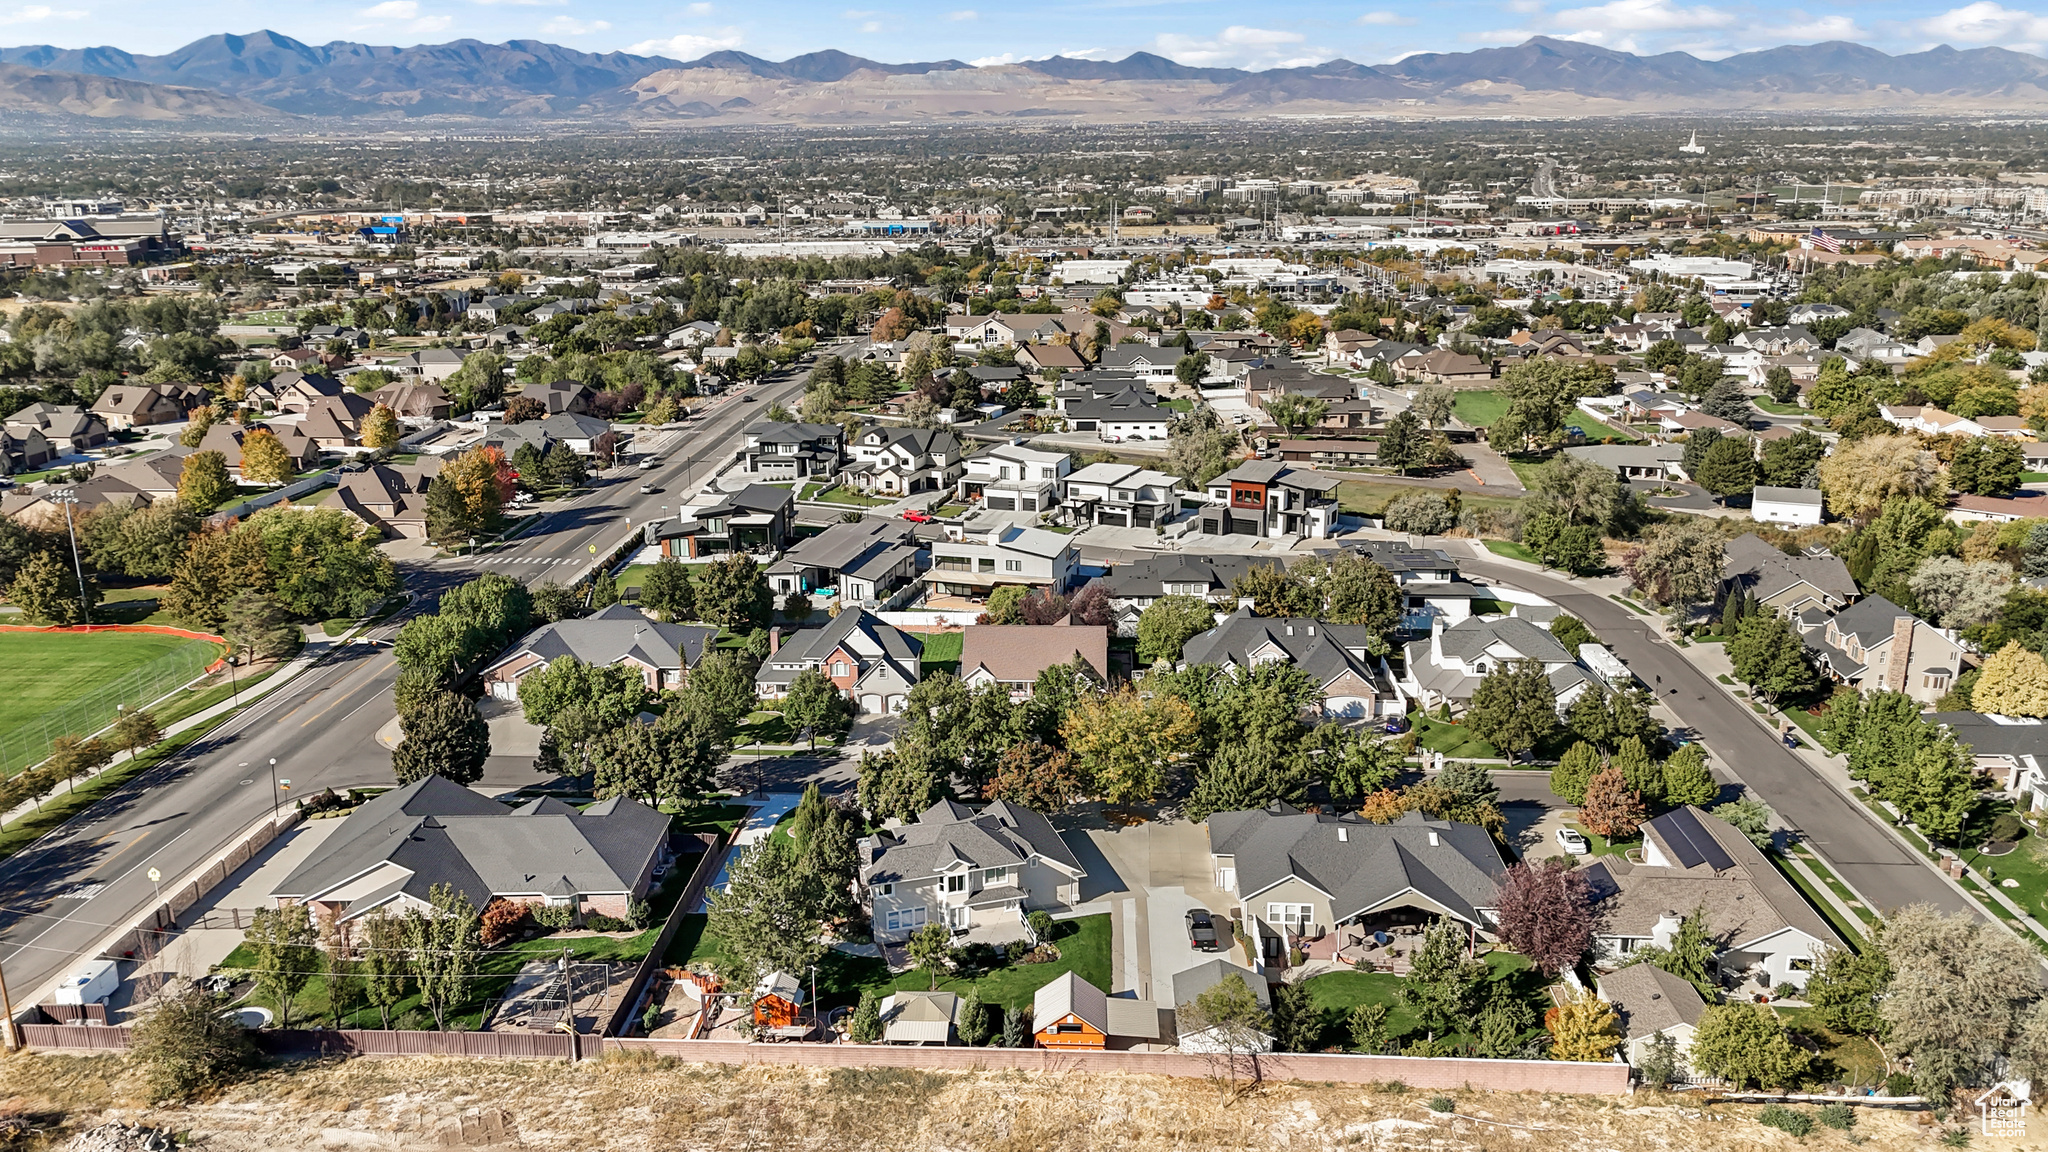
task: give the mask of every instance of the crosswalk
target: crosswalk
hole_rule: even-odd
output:
[[[572,557],[527,557],[489,556],[478,559],[480,564],[491,565],[550,565],[565,564],[580,565],[586,562],[582,558]]]

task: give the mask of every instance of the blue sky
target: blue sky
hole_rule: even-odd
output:
[[[2037,53],[2048,49],[2048,0],[2040,13],[1983,0],[1965,5],[1884,2],[1814,3],[1802,8],[1743,0],[1689,4],[1682,0],[1443,0],[1423,6],[1301,0],[1274,10],[1221,0],[1046,0],[1037,4],[983,0],[802,0],[593,3],[581,0],[309,0],[281,8],[246,0],[0,0],[0,44],[106,45],[158,54],[211,32],[248,32],[267,27],[314,44],[337,39],[404,45],[470,37],[491,41],[536,37],[598,52],[618,49],[689,59],[727,47],[774,59],[833,47],[885,61],[955,58],[983,64],[1054,55],[1118,58],[1141,48],[1193,65],[1258,68],[1307,64],[1339,57],[1376,64],[1419,51],[1453,51],[1518,42],[1539,32],[1641,53],[1680,50],[1711,58],[1781,44],[1846,38],[1898,53],[1947,43],[1960,47],[1996,45]]]

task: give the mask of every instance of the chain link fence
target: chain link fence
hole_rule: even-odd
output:
[[[53,741],[61,736],[86,736],[115,721],[121,708],[143,708],[201,675],[223,653],[219,643],[196,639],[126,673],[118,679],[84,696],[13,726],[0,737],[0,778],[10,777],[47,759]]]

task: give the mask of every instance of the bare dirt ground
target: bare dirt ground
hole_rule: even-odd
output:
[[[1243,1152],[1355,1149],[1430,1152],[1676,1152],[1779,1149],[1936,1149],[1941,1128],[1914,1115],[1863,1111],[1850,1135],[1817,1126],[1803,1141],[1755,1122],[1756,1107],[1659,1094],[1612,1099],[1465,1092],[1454,1094],[1456,1115],[1433,1113],[1429,1094],[1399,1087],[1276,1083],[1229,1100],[1214,1082],[1128,1075],[968,1073],[691,1065],[640,1057],[575,1064],[421,1058],[300,1064],[260,1073],[189,1106],[148,1107],[140,1074],[120,1057],[24,1055],[0,1061],[0,1117],[17,1116],[37,1130],[0,1148],[61,1148],[76,1134],[113,1120],[167,1130],[192,1146],[221,1152],[521,1148],[633,1150],[916,1150],[920,1152]],[[2026,1140],[1977,1138],[1977,1148],[2043,1147],[2048,1131],[2030,1124]]]

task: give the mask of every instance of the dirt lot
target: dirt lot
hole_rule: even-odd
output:
[[[1397,1086],[1273,1085],[1227,1101],[1213,1082],[1124,1075],[968,1073],[686,1065],[633,1057],[577,1064],[420,1058],[299,1065],[259,1075],[189,1108],[143,1107],[141,1079],[118,1057],[19,1056],[0,1062],[0,1116],[21,1115],[44,1130],[13,1147],[55,1148],[69,1135],[112,1119],[170,1129],[201,1148],[226,1151],[491,1147],[662,1150],[930,1149],[934,1152],[1046,1152],[1361,1149],[1375,1150],[1595,1152],[1848,1148],[1846,1135],[1819,1126],[1802,1141],[1756,1123],[1752,1106],[1703,1107],[1697,1097],[1602,1099],[1458,1093],[1456,1117],[1432,1113],[1426,1095]],[[1915,1116],[1864,1112],[1852,1136],[1869,1149],[1935,1149],[1937,1128],[1914,1123]],[[2030,1123],[2029,1140],[1995,1140],[1998,1146],[2038,1146],[2044,1131]]]

